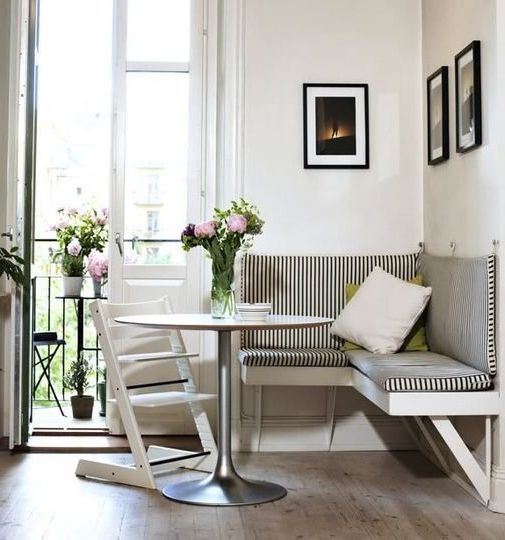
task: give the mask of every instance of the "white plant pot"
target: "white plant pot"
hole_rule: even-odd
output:
[[[80,296],[83,282],[83,276],[74,277],[76,276],[63,276],[63,296]]]

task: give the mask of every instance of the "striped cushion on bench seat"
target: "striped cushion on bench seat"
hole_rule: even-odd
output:
[[[422,391],[436,392],[441,391],[470,391],[487,390],[492,388],[492,379],[490,375],[443,355],[430,352],[409,352],[381,355],[362,350],[347,351],[350,364],[387,391],[395,392]]]
[[[239,359],[243,365],[248,366],[275,367],[343,367],[348,365],[348,361],[344,353],[336,349],[326,348],[286,349],[246,348],[240,349]]]

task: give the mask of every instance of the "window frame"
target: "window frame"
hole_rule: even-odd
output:
[[[119,243],[136,241],[136,239],[123,239],[125,218],[126,136],[127,116],[126,118],[127,79],[128,73],[189,73],[189,124],[193,129],[189,129],[188,142],[187,197],[186,201],[188,221],[195,221],[200,219],[202,200],[205,196],[205,153],[206,125],[205,117],[207,101],[204,97],[207,89],[205,64],[207,60],[207,32],[205,28],[208,14],[208,0],[190,0],[191,6],[190,58],[188,62],[146,61],[127,61],[127,8],[128,0],[114,0],[112,116],[111,145],[112,156],[111,193],[110,203],[116,205],[115,211],[111,212],[110,231],[110,255],[111,267],[115,267],[118,279],[143,279],[148,266],[149,277],[164,279],[186,279],[189,261],[192,257],[187,257],[185,264],[154,265],[150,264],[129,264],[123,260],[114,241],[119,233]],[[180,239],[159,239],[164,241],[175,242]]]

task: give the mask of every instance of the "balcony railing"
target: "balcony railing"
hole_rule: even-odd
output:
[[[52,361],[48,372],[48,376],[55,390],[59,400],[68,400],[72,392],[66,389],[63,384],[63,379],[72,361],[78,357],[78,323],[77,300],[57,298],[63,294],[61,276],[53,275],[38,275],[32,279],[32,295],[33,317],[32,323],[33,331],[52,331],[65,340],[66,344],[62,346]],[[87,304],[88,300],[84,300],[84,319],[83,330],[84,334],[83,353],[93,363],[95,370],[93,377],[96,393],[101,363],[97,336],[91,318]],[[43,377],[34,397],[34,403],[54,402],[54,399],[50,393],[47,379]],[[90,278],[84,278],[83,291],[92,297],[92,282]],[[38,380],[43,368],[37,366],[33,379]]]

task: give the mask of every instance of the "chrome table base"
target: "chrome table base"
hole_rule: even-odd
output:
[[[166,486],[162,491],[163,495],[169,499],[189,504],[215,506],[234,506],[260,504],[280,499],[288,493],[282,486],[267,482],[245,480],[238,475],[233,464],[231,452],[231,330],[218,331],[218,416],[219,420],[218,431],[218,454],[216,467],[211,476],[202,480],[194,480]]]
[[[223,478],[217,478],[214,474],[202,480],[189,481],[165,487],[162,492],[166,498],[189,504],[213,506],[235,506],[259,504],[276,500],[285,496],[287,492],[285,488],[279,485],[267,482],[248,481],[238,476]]]

